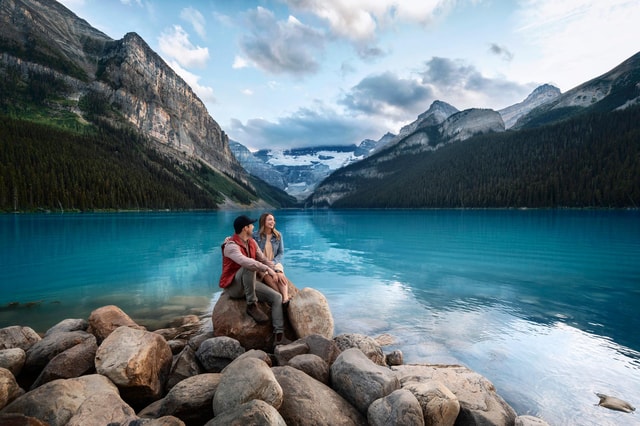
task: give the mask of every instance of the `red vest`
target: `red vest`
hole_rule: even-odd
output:
[[[228,287],[232,282],[235,275],[241,266],[229,258],[224,255],[224,248],[227,243],[225,243],[221,246],[223,253],[222,273],[220,278],[219,285],[222,289]],[[252,259],[255,259],[257,244],[251,237],[248,241],[249,249],[249,253],[247,253],[245,243],[240,238],[238,234],[234,234],[231,240],[237,244],[242,254]]]

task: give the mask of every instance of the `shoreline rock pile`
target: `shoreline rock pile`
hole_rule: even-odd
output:
[[[378,425],[547,425],[543,420],[530,416],[519,416],[497,393],[493,385],[484,377],[460,365],[403,364],[400,350],[385,355],[381,347],[392,338],[384,334],[378,338],[352,333],[333,336],[333,320],[324,296],[314,289],[293,289],[294,296],[287,309],[286,333],[293,343],[273,347],[271,326],[254,323],[244,312],[245,302],[221,296],[212,312],[211,321],[191,315],[180,318],[165,328],[151,331],[138,324],[117,306],[110,305],[95,309],[87,319],[65,319],[41,335],[28,327],[18,325],[0,329],[0,424],[23,425],[167,425]],[[262,303],[262,309],[268,313],[269,307]]]

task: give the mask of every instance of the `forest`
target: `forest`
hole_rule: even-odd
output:
[[[480,135],[461,142],[451,143],[435,151],[399,156],[390,161],[380,163],[377,168],[384,178],[341,178],[360,166],[356,163],[327,178],[324,183],[343,183],[358,188],[353,193],[334,202],[333,208],[638,208],[640,204],[640,105],[622,111],[581,115],[559,123],[530,129]]]
[[[217,209],[224,200],[224,194],[236,202],[245,204],[257,199],[256,190],[241,185],[201,164],[183,164],[162,155],[148,145],[146,141],[133,131],[113,128],[106,125],[83,132],[76,132],[57,127],[0,115],[0,211],[70,211],[170,209],[174,210]],[[276,206],[285,199],[272,194],[264,182],[254,182]]]

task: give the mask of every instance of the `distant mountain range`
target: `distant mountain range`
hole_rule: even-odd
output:
[[[189,86],[134,32],[117,41],[109,38],[54,0],[13,0],[0,2],[0,166],[0,211],[50,209],[179,209],[311,207],[577,207],[595,206],[636,207],[640,202],[640,161],[637,111],[640,97],[640,54],[635,55],[616,68],[565,93],[550,85],[541,85],[523,101],[499,111],[475,108],[460,111],[445,102],[436,101],[413,122],[399,129],[398,134],[337,146],[251,152],[240,142],[231,141]]]

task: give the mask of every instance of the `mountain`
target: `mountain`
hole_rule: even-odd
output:
[[[138,155],[154,156],[149,149],[160,155],[152,166],[163,169],[175,179],[186,180],[186,184],[209,192],[219,206],[257,205],[264,202],[257,194],[255,179],[247,173],[231,152],[228,137],[207,111],[203,103],[183,79],[179,76],[135,33],[128,33],[120,40],[114,40],[94,28],[55,0],[3,0],[0,4],[0,105],[0,113],[32,122],[61,127],[73,132],[98,132],[103,128],[134,132],[141,137]],[[202,166],[217,179],[194,178]],[[287,195],[274,189],[272,196],[286,201]],[[173,162],[179,165],[179,171],[171,170]]]
[[[440,207],[636,207],[640,202],[640,129],[640,70],[638,54],[610,72],[583,84],[562,95],[550,85],[539,88],[520,104],[502,111],[471,109],[452,114],[440,123],[421,125],[413,122],[390,143],[358,162],[337,170],[319,184],[312,195],[305,202],[306,206],[343,208]],[[510,122],[520,114],[516,125],[506,132],[502,113]]]
[[[242,166],[253,175],[284,191],[299,200],[303,200],[311,194],[317,184],[336,170],[364,158],[376,146],[377,142],[370,140],[364,140],[359,145],[335,146],[323,146],[291,149],[287,150],[262,150],[252,153],[243,145],[232,141],[230,145],[232,151]],[[381,140],[390,137],[386,134]]]
[[[508,129],[514,126],[517,121],[534,109],[542,105],[549,103],[561,95],[561,91],[553,85],[545,84],[538,87],[523,101],[498,111],[502,117],[505,124],[505,128]]]
[[[623,109],[631,106],[640,104],[640,51],[607,73],[588,81],[556,97],[550,102],[545,103],[519,118],[513,127],[517,129],[522,128],[529,128],[560,121],[576,115],[590,111],[599,112],[608,112]]]

